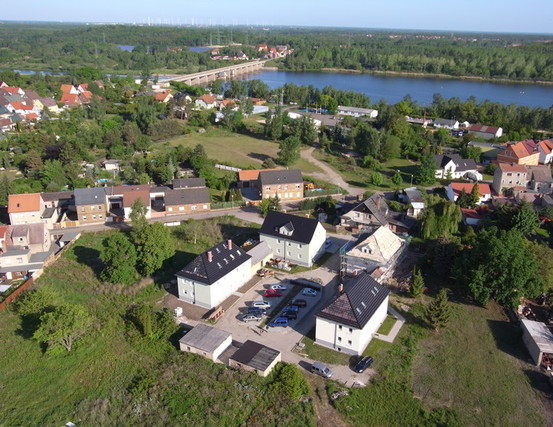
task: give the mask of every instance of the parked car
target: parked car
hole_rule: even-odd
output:
[[[284,317],[277,317],[268,324],[268,326],[275,327],[287,327],[288,325],[288,318]]]
[[[261,308],[255,307],[248,307],[247,312],[247,314],[257,314],[262,316],[266,315],[266,310]]]
[[[251,307],[259,308],[263,309],[267,309],[271,307],[270,303],[262,300],[260,301],[256,301],[252,302]]]
[[[297,318],[297,312],[289,311],[287,311],[282,313],[283,317],[285,317],[290,320],[296,320]]]
[[[332,240],[329,238],[327,239],[326,239],[325,243],[325,247],[327,248],[332,244]]]
[[[299,311],[299,307],[295,305],[288,305],[283,309],[283,313],[286,312],[292,312],[297,313]]]
[[[260,321],[262,320],[262,316],[259,314],[246,314],[242,316],[242,321],[245,322],[256,321]]]
[[[272,290],[276,290],[285,291],[287,290],[287,286],[282,284],[274,284],[269,288]]]
[[[331,378],[332,376],[332,372],[329,368],[322,364],[317,362],[316,362],[312,364],[311,368],[311,372],[319,375],[326,378]]]
[[[302,295],[306,296],[310,296],[313,297],[317,296],[317,291],[311,288],[304,288],[302,292]]]
[[[282,291],[279,290],[269,289],[265,291],[264,296],[265,297],[281,297],[282,295]]]
[[[360,373],[364,372],[364,370],[371,366],[373,362],[373,358],[371,356],[367,356],[362,358],[361,358],[359,362],[355,365],[354,370],[355,372]]]
[[[303,299],[295,299],[289,304],[296,306],[300,308],[306,307],[307,305],[307,301]]]

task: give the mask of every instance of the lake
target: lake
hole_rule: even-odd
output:
[[[319,72],[264,71],[244,77],[245,80],[258,79],[263,81],[271,88],[276,88],[288,83],[305,86],[312,85],[320,89],[329,86],[342,90],[349,90],[364,93],[369,97],[373,103],[383,99],[392,104],[399,102],[408,94],[420,105],[428,105],[432,103],[433,94],[438,93],[445,98],[459,97],[462,101],[473,95],[479,101],[488,100],[499,103],[506,104],[513,103],[533,107],[549,107],[553,105],[553,86],[519,83],[490,82],[473,80],[449,79],[384,75]]]

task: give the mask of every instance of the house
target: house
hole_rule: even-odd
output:
[[[475,184],[471,183],[466,183],[452,182],[447,186],[446,190],[446,194],[449,200],[456,201],[459,196],[464,189],[464,193],[470,194]],[[489,184],[477,183],[480,197],[478,203],[480,204],[485,202],[491,200],[491,189]]]
[[[380,267],[384,274],[392,272],[397,262],[407,245],[387,227],[381,226],[372,234],[367,237],[362,237],[352,245],[349,241],[341,252],[340,261],[340,272],[341,276],[348,275],[356,276],[363,272],[370,273]]]
[[[481,180],[483,179],[482,175],[478,172],[476,162],[472,159],[464,159],[457,154],[449,154],[445,155],[435,155],[434,159],[437,165],[436,173],[435,174],[436,178],[449,179],[469,178],[477,180]]]
[[[232,335],[229,333],[219,329],[200,323],[189,331],[179,340],[179,344],[181,351],[197,354],[215,362],[216,362],[218,358],[232,343]]]
[[[423,193],[415,187],[409,187],[404,190],[405,195],[404,200],[409,206],[407,211],[407,215],[412,217],[417,218],[420,213],[424,210],[425,206],[425,201]]]
[[[43,97],[39,99],[42,104],[44,110],[48,109],[49,112],[57,114],[61,111],[56,102],[53,98]]]
[[[203,109],[211,109],[216,108],[217,105],[216,98],[210,95],[205,94],[201,96],[196,99],[195,104],[198,108]]]
[[[201,188],[187,188],[172,190],[167,190],[165,194],[165,207],[166,215],[174,215],[193,212],[196,211],[205,211],[210,210],[211,205],[209,189],[205,187]]]
[[[538,166],[527,166],[528,175],[527,176],[528,181],[527,188],[533,191],[543,194],[547,194],[551,192],[553,188],[553,180],[552,176],[551,167],[547,165],[540,165]]]
[[[452,119],[451,120],[447,119],[438,118],[433,121],[434,128],[444,128],[450,130],[455,130],[459,129],[459,121]]]
[[[68,84],[62,84],[60,88],[61,93],[65,93],[77,95],[79,94],[79,92],[75,86]]]
[[[303,179],[301,169],[281,169],[279,170],[263,170],[259,172],[259,176],[256,187],[258,188],[260,195],[262,199],[278,197],[281,200],[294,200],[303,199]]]
[[[199,188],[201,188],[206,187],[206,183],[204,178],[180,178],[178,179],[174,179],[172,185],[173,189]]]
[[[482,220],[485,216],[485,212],[483,212],[480,210],[475,209],[461,208],[462,218],[463,223],[467,225],[474,226],[475,226],[479,225]]]
[[[345,290],[341,292],[325,307],[316,314],[316,320],[315,343],[322,346],[341,352],[354,355],[361,355],[387,316],[389,290],[381,285],[367,273],[364,273],[345,286]]]
[[[536,366],[539,366],[543,364],[550,366],[553,361],[553,334],[550,330],[544,323],[522,318],[520,322],[523,334],[522,338],[525,345]]]
[[[268,261],[273,257],[273,252],[266,241],[262,241],[246,252],[251,256],[251,262],[252,276],[261,268],[265,266]]]
[[[75,188],[74,193],[75,209],[77,214],[78,220],[80,224],[102,223],[106,221],[107,211],[107,199],[106,201],[107,192],[105,187],[98,187],[94,188]]]
[[[106,171],[110,171],[119,172],[121,169],[121,160],[111,159],[103,162],[103,167]]]
[[[270,373],[277,363],[281,361],[281,352],[256,342],[248,340],[229,358],[229,366],[233,368],[257,372],[260,376],[265,377]]]
[[[177,280],[179,299],[192,304],[207,308],[213,308],[217,306],[248,281],[252,277],[251,268],[251,256],[247,254],[230,240],[218,244],[201,254],[176,274]]]
[[[386,226],[396,233],[408,232],[415,222],[402,213],[398,213],[390,211],[385,199],[381,194],[373,194],[369,198],[355,206],[351,210],[340,217],[341,226],[346,227],[360,231],[372,232],[381,226]]]
[[[171,95],[171,90],[162,90],[160,91],[156,91],[154,94],[154,99],[159,102],[166,103],[170,101],[173,97],[172,93]]]
[[[497,155],[497,161],[500,163],[511,163],[527,165],[538,165],[539,163],[540,153],[537,146],[533,140],[526,140],[524,141],[508,143],[505,149]]]
[[[337,114],[342,115],[357,117],[361,117],[366,116],[370,118],[376,118],[378,115],[378,111],[374,109],[354,107],[348,106],[343,106],[339,105],[337,108]]]
[[[267,44],[259,44],[257,47],[258,52],[267,52],[268,50],[268,48]]]
[[[553,141],[549,139],[548,140],[544,140],[537,143],[538,150],[540,154],[539,157],[539,164],[549,164],[553,162]]]
[[[496,194],[502,194],[506,188],[508,189],[520,187],[525,188],[528,181],[527,166],[513,163],[499,163],[497,168],[494,173],[492,187]]]
[[[39,193],[28,193],[26,194],[12,194],[8,196],[8,212],[10,220],[10,224],[14,225],[38,223],[42,222],[41,215],[45,209],[45,205]]]
[[[477,124],[472,125],[468,126],[469,133],[473,133],[477,137],[485,139],[492,139],[501,137],[503,133],[502,127],[496,127]]]
[[[246,188],[255,187],[259,178],[259,174],[261,171],[265,171],[282,170],[273,168],[271,169],[247,169],[241,170],[237,172],[237,188]]]
[[[311,267],[316,260],[325,252],[326,231],[321,224],[317,220],[274,211],[269,211],[260,230],[260,240],[266,242],[277,258],[296,264],[307,267]]]
[[[141,200],[142,204],[146,208],[145,215],[146,218],[151,218],[150,186],[146,184],[147,185],[138,185],[116,186],[106,189],[109,193],[108,202],[110,210],[119,213],[116,211],[122,209],[124,219],[129,219],[134,204],[137,200]]]
[[[2,131],[4,132],[13,130],[15,128],[15,124],[16,123],[12,122],[11,118],[0,118],[0,131]]]

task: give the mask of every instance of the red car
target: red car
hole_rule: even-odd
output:
[[[279,290],[277,290],[269,289],[265,291],[264,296],[265,297],[280,297],[282,296],[282,292]]]

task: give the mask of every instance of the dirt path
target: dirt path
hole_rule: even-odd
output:
[[[309,148],[309,149],[301,151],[301,157],[306,160],[315,165],[324,171],[323,173],[316,173],[308,174],[314,177],[320,179],[330,182],[339,186],[348,191],[350,195],[356,196],[363,193],[366,189],[351,186],[343,179],[341,175],[325,163],[317,159],[313,155],[314,147]]]

